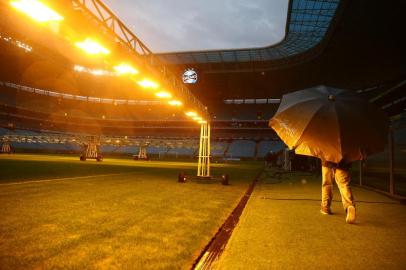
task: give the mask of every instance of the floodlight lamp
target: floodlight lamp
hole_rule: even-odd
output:
[[[117,74],[122,75],[135,75],[139,74],[139,71],[130,65],[125,63],[121,63],[121,64],[114,67],[114,71],[115,70]]]
[[[79,72],[83,72],[91,74],[95,76],[115,76],[116,74],[107,70],[97,69],[92,69],[78,65],[75,65],[74,67],[74,71]]]
[[[145,78],[144,79],[137,82],[137,84],[143,88],[148,89],[157,89],[159,88],[159,84],[149,79]]]
[[[64,18],[59,14],[44,4],[37,0],[13,0],[9,2],[11,6],[35,20],[39,22],[60,21],[62,21]]]
[[[193,111],[188,111],[190,112],[186,112],[185,115],[189,117],[196,117],[197,115],[197,113]]]
[[[172,95],[168,92],[164,91],[160,91],[160,92],[155,93],[155,97],[156,96],[159,98],[167,99],[172,98]]]
[[[101,54],[106,55],[110,54],[110,51],[97,42],[89,38],[86,38],[84,41],[75,43],[76,46],[81,49],[88,54],[93,55],[97,55]]]
[[[181,101],[177,100],[172,100],[167,103],[172,106],[177,106],[178,107],[183,105],[183,103]]]
[[[90,71],[90,73],[96,76],[103,76],[108,74],[108,72],[104,70],[99,69],[95,69],[95,70]]]
[[[82,66],[78,65],[75,65],[74,67],[74,71],[81,72],[85,72],[86,70],[86,68]]]

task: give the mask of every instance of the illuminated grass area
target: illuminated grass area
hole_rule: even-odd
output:
[[[280,180],[271,175],[262,179],[256,187],[226,248],[215,269],[394,269],[403,269],[406,262],[406,252],[404,248],[406,243],[406,206],[374,192],[355,187],[353,189],[357,205],[357,225],[349,225],[345,223],[345,216],[336,186],[332,208],[333,216],[324,216],[319,213],[320,205],[321,177],[301,173],[285,174]]]
[[[195,174],[195,163],[179,162],[144,162],[116,159],[107,159],[100,164],[94,161],[80,162],[77,157],[40,156],[28,155],[0,156],[0,259],[0,269],[189,269],[193,261],[228,215],[261,167],[260,163],[250,163],[213,166],[214,174],[225,172],[230,173],[232,186],[223,186],[217,182],[212,184],[192,182],[181,184],[177,183],[177,175],[180,170]]]

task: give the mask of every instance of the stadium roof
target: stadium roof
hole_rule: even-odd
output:
[[[179,64],[233,62],[241,62],[264,61],[275,60],[289,57],[303,53],[316,46],[325,38],[339,7],[340,0],[291,0],[289,4],[288,17],[286,25],[286,33],[284,39],[280,42],[274,45],[262,48],[210,51],[196,51],[158,54],[162,60],[170,64]]]
[[[405,111],[404,84],[406,66],[405,39],[399,33],[403,31],[404,10],[406,2],[402,0],[386,1],[344,0],[335,1],[313,0],[315,1],[291,0],[288,18],[288,31],[284,41],[267,49],[274,50],[287,44],[290,31],[300,28],[292,24],[307,19],[312,25],[324,11],[311,9],[324,4],[338,3],[334,14],[324,14],[330,18],[329,26],[323,30],[324,35],[316,44],[317,38],[312,39],[317,32],[315,28],[301,28],[308,29],[301,37],[307,36],[314,43],[306,42],[298,36],[295,45],[298,49],[286,57],[264,60],[252,57],[245,61],[216,62],[219,58],[214,58],[213,62],[191,62],[193,52],[159,55],[163,57],[170,55],[180,61],[167,63],[179,69],[179,76],[187,69],[192,68],[197,72],[199,81],[189,87],[199,100],[210,107],[213,114],[217,116],[227,113],[227,115],[239,115],[243,108],[247,108],[247,114],[254,120],[259,113],[265,118],[272,114],[278,105],[257,105],[256,100],[277,99],[286,93],[322,84],[355,91],[382,107],[392,116]],[[219,56],[224,52],[247,53],[262,50],[253,48],[245,51],[236,50],[197,52],[203,55],[213,54]],[[237,102],[227,102],[234,99]]]
[[[176,59],[187,60],[182,56],[198,53],[218,55],[212,62],[196,62],[192,64],[185,62],[173,63],[168,70],[181,71],[173,76],[179,80],[185,67],[194,67],[200,76],[197,83],[188,87],[197,99],[209,107],[212,118],[217,121],[234,119],[245,120],[270,119],[278,104],[257,103],[257,100],[271,100],[280,98],[285,93],[321,84],[356,90],[362,95],[381,106],[393,116],[404,110],[405,68],[405,43],[402,36],[404,1],[385,2],[358,0],[290,0],[286,37],[279,44],[265,48],[256,49],[175,53]],[[66,50],[58,50],[51,40],[52,33],[47,34],[44,30],[40,36],[29,30],[35,27],[27,23],[20,27],[10,27],[20,21],[0,3],[0,12],[9,16],[3,16],[0,25],[1,30],[13,37],[3,36],[3,40],[0,44],[0,60],[11,64],[0,67],[0,79],[21,85],[41,88],[37,93],[45,93],[34,98],[25,91],[16,90],[12,94],[14,106],[35,107],[35,111],[44,107],[35,102],[40,99],[46,104],[46,93],[51,96],[60,91],[62,98],[53,104],[58,110],[52,110],[53,114],[57,114],[64,119],[78,115],[66,110],[67,106],[80,111],[81,115],[95,115],[101,122],[116,118],[137,119],[144,118],[144,113],[153,116],[164,113],[166,117],[161,120],[176,119],[179,115],[171,112],[172,108],[165,110],[150,109],[149,106],[127,110],[126,105],[116,106],[144,96],[141,91],[126,91],[133,88],[131,80],[126,80],[75,72],[73,68],[76,62],[71,61],[70,55],[62,57]],[[109,13],[101,13],[99,17],[87,11],[98,11],[90,7],[72,6],[72,2],[77,3],[102,3],[98,0],[66,0],[75,16],[73,21],[80,24],[82,29],[90,17],[88,30],[95,29],[107,34],[121,30],[120,40],[122,44],[115,44],[116,38],[104,41],[120,51],[141,47],[136,56],[146,61],[159,71],[166,71],[166,66],[158,65],[153,54],[135,37],[129,35],[127,29],[120,20]],[[254,55],[263,50],[267,51],[267,57],[271,55],[268,51],[275,51],[273,58],[260,58]],[[224,52],[234,52],[235,60],[222,58]],[[38,68],[43,59],[47,68]],[[239,53],[249,55],[238,59]],[[4,88],[0,97],[6,98]],[[233,99],[239,101],[230,103],[224,102]],[[41,36],[41,40],[36,43],[36,38]],[[294,63],[287,67],[283,63]],[[96,21],[97,27],[90,23]],[[80,100],[86,98],[86,103]],[[129,92],[127,96],[122,93]]]

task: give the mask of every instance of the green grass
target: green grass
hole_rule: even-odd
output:
[[[113,174],[117,173],[146,172],[150,171],[153,167],[177,170],[185,170],[192,174],[195,169],[195,164],[184,162],[162,162],[138,161],[134,161],[130,159],[107,159],[103,162],[97,162],[94,160],[89,160],[86,162],[81,162],[78,157],[74,156],[44,155],[24,155],[0,155],[0,166],[1,170],[0,179],[0,183],[33,180],[72,177],[86,176],[98,174]]]
[[[195,173],[195,164],[184,162],[138,162],[120,159],[107,159],[100,164],[93,161],[81,162],[75,157],[20,155],[0,156],[0,269],[187,269],[234,207],[252,179],[260,168],[260,164],[252,163],[225,165],[214,165],[214,174],[230,173],[232,186],[223,186],[218,183],[205,183],[189,182],[185,184],[177,184],[177,173],[182,170],[190,174]],[[87,178],[74,178],[94,175]]]
[[[263,178],[255,189],[227,246],[223,255],[217,265],[216,269],[385,269],[403,269],[406,264],[406,252],[404,248],[406,244],[406,210],[405,206],[379,194],[359,188],[353,188],[357,206],[357,225],[349,225],[345,223],[345,215],[336,186],[332,208],[334,214],[330,216],[324,216],[320,214],[321,178],[301,173],[286,174],[281,180],[270,177]]]

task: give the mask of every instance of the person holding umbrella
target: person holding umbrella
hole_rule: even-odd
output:
[[[351,162],[365,159],[367,155],[383,151],[388,133],[388,119],[384,112],[360,97],[356,93],[351,91],[323,86],[318,86],[287,94],[283,96],[282,101],[274,117],[270,120],[269,124],[290,149],[294,150],[296,154],[317,157],[322,160],[322,194],[321,213],[326,214],[331,214],[332,189],[334,178],[339,188],[346,216],[347,223],[354,224],[356,216],[354,200],[350,186],[350,175],[349,170]]]
[[[322,161],[322,197],[321,208],[320,212],[325,215],[331,214],[331,204],[333,196],[333,184],[334,180],[335,180],[340,192],[342,200],[343,206],[346,212],[346,222],[350,224],[354,223],[356,218],[356,214],[354,198],[352,192],[350,185],[350,181],[351,179],[349,171],[351,164],[346,162],[341,162],[338,164],[326,161]]]

